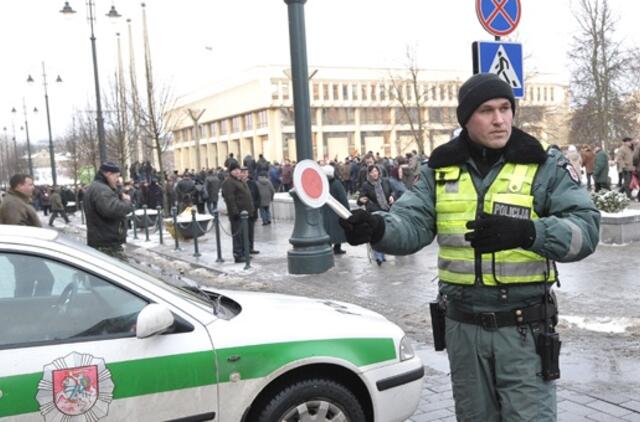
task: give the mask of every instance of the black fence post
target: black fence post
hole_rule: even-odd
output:
[[[137,231],[137,221],[135,212],[136,210],[134,209],[131,214],[132,224],[133,229],[134,233],[134,239],[138,240]]]
[[[243,246],[245,262],[244,270],[250,268],[250,258],[251,260],[250,254],[249,233],[248,220],[249,216],[248,211],[244,210],[240,212],[241,223],[241,227],[243,238]]]
[[[180,249],[179,245],[178,234],[177,212],[177,209],[175,206],[171,208],[172,217],[174,226],[174,230],[175,248],[176,251]]]
[[[81,224],[83,225],[85,224],[84,207],[83,201],[79,201],[80,210],[81,216]]]
[[[156,207],[157,215],[157,225],[159,233],[159,241],[162,246],[163,244],[163,220],[162,209],[161,205]]]
[[[143,211],[144,225],[145,237],[145,241],[148,242],[149,240],[149,232],[148,223],[147,204],[143,205]]]
[[[197,210],[193,208],[191,210],[192,220],[191,224],[193,233],[194,235],[193,239],[194,241],[194,252],[193,256],[195,257],[199,257],[202,255],[199,253],[198,240],[197,224],[196,216]]]
[[[222,259],[221,246],[219,219],[219,212],[216,208],[213,212],[215,229],[216,240],[217,256],[216,262],[220,263],[225,261]]]

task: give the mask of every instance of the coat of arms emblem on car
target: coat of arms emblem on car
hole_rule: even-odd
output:
[[[110,372],[102,358],[97,358],[91,355],[73,352],[64,357],[56,359],[44,367],[43,376],[39,383],[36,398],[40,405],[40,411],[46,422],[60,420],[63,415],[74,417],[78,421],[96,421],[107,415],[109,406],[112,400],[114,387]]]

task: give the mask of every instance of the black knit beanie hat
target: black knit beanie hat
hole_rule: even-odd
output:
[[[115,163],[108,161],[106,161],[100,166],[99,171],[103,172],[120,173],[120,168]]]
[[[458,99],[457,116],[460,126],[464,128],[473,113],[480,105],[489,100],[497,98],[507,98],[510,102],[514,114],[516,109],[515,100],[512,88],[498,76],[492,73],[480,73],[469,78],[460,88],[458,94]]]

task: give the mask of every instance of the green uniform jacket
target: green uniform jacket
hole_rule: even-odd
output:
[[[551,149],[546,153],[537,140],[524,132],[514,128],[503,155],[489,171],[485,178],[481,179],[471,158],[466,144],[459,137],[435,149],[428,164],[422,166],[419,179],[412,188],[399,199],[388,213],[379,213],[385,218],[385,230],[383,238],[372,246],[376,250],[395,255],[411,254],[430,244],[436,235],[435,190],[434,168],[455,165],[459,165],[469,171],[477,188],[485,192],[491,184],[505,162],[524,163],[539,162],[540,166],[533,185],[534,209],[541,219],[535,220],[536,238],[529,250],[554,261],[565,262],[577,261],[593,253],[598,243],[600,214],[593,204],[586,190],[573,180],[566,168],[569,164],[558,150]]]

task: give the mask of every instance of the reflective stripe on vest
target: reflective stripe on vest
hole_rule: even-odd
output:
[[[478,212],[478,196],[470,174],[457,166],[435,169],[436,191],[436,211],[439,252],[438,261],[439,279],[444,282],[469,285],[475,283],[475,252],[464,238],[464,234],[469,231],[466,227],[467,222],[475,219]],[[539,218],[533,207],[532,185],[538,168],[537,164],[520,164],[506,163],[501,170],[485,194],[482,209],[486,213],[503,215],[518,218],[535,220]],[[543,257],[533,252],[518,248],[491,254],[483,254],[481,258],[482,282],[487,285],[542,282],[546,279],[550,282],[556,281],[555,267]]]

